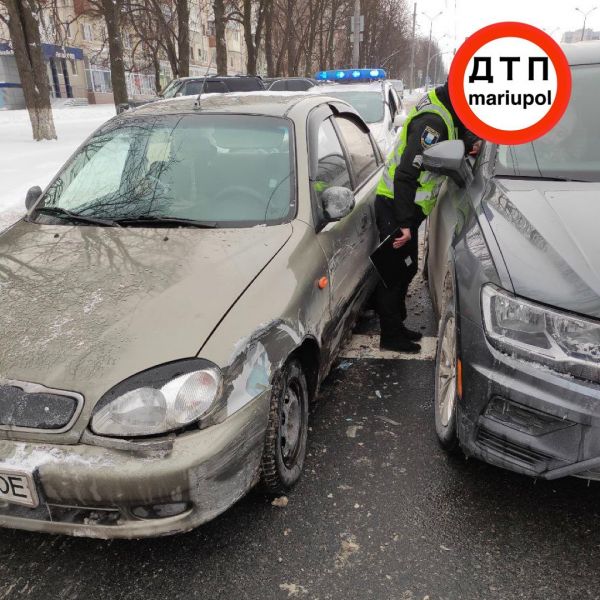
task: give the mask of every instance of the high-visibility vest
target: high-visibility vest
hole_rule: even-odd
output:
[[[397,145],[388,155],[383,175],[378,184],[377,194],[394,199],[394,179],[395,171],[400,162],[407,143],[407,138],[409,126],[413,119],[425,113],[431,113],[440,116],[446,126],[449,140],[457,139],[457,131],[451,114],[439,100],[433,88],[427,95],[428,102],[423,98],[410,112],[405,122]],[[431,213],[436,204],[438,193],[446,177],[422,170],[418,179],[419,185],[415,197],[415,203],[419,205],[426,216]]]

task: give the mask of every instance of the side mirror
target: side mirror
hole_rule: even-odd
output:
[[[422,167],[426,170],[435,173],[451,177],[459,187],[465,187],[472,179],[472,172],[465,158],[465,148],[463,140],[451,140],[441,142],[424,151]]]
[[[175,95],[176,98],[184,96],[183,95],[183,93],[181,92],[177,92]]]
[[[29,211],[36,203],[42,194],[42,190],[39,186],[35,186],[30,188],[27,192],[25,202],[26,209]]]
[[[322,192],[321,199],[324,216],[328,222],[338,221],[350,214],[354,208],[355,204],[355,199],[354,194],[349,188],[334,186],[328,188]]]
[[[395,129],[400,129],[404,124],[407,118],[407,114],[403,111],[401,112],[400,112],[395,116],[393,121],[393,125]]]

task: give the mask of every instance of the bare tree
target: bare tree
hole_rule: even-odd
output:
[[[185,77],[189,76],[190,55],[190,30],[189,28],[190,14],[189,0],[175,0],[176,11],[177,15],[177,32],[178,56],[177,73],[179,77]]]
[[[0,7],[5,8],[0,14],[0,18],[7,25],[9,32],[20,78],[26,105],[29,113],[32,128],[33,138],[38,141],[45,139],[57,139],[50,101],[50,91],[46,67],[42,51],[41,40],[38,21],[40,7],[36,0],[0,0]]]
[[[267,6],[267,0],[241,0],[241,9],[236,6],[228,16],[228,20],[237,21],[243,26],[245,44],[247,57],[247,73],[250,75],[256,75],[259,49],[262,41],[262,34],[265,21]]]
[[[228,70],[227,65],[226,27],[227,21],[226,13],[225,0],[214,0],[212,5],[214,16],[215,33],[216,43],[216,61],[217,73],[224,75],[226,75]]]
[[[122,9],[122,0],[97,0],[102,8],[103,14],[107,28],[108,42],[112,84],[115,106],[128,102],[128,95],[123,50],[121,21]]]

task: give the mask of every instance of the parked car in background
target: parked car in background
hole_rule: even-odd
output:
[[[406,117],[402,103],[391,83],[386,79],[375,81],[369,80],[356,82],[351,76],[355,72],[370,71],[366,69],[362,70],[347,70],[331,71],[334,75],[342,73],[349,75],[346,83],[333,83],[325,82],[307,91],[312,94],[326,95],[341,99],[351,104],[359,113],[369,127],[385,156],[392,150],[399,134],[399,130]],[[376,73],[382,70],[371,70]]]
[[[261,78],[257,76],[210,76],[206,77],[193,77],[181,78],[171,81],[159,97],[167,99],[182,96],[199,95],[197,94],[202,93],[254,92],[266,89],[264,84]]]
[[[313,79],[304,77],[289,77],[287,78],[280,78],[272,79],[267,85],[267,89],[270,91],[306,91],[319,84],[317,81]]]
[[[193,77],[179,78],[171,81],[161,94],[152,99],[140,100],[139,101],[131,100],[127,103],[118,106],[117,112],[121,113],[129,109],[138,107],[158,100],[184,96],[197,95],[201,93],[219,93],[242,92],[251,92],[262,91],[266,89],[262,79],[257,76],[210,76],[206,77]]]
[[[207,95],[199,107],[195,97],[174,98],[127,111],[103,125],[76,152],[44,192],[33,187],[26,196],[27,216],[0,235],[0,331],[0,526],[99,538],[133,538],[171,534],[191,529],[225,511],[259,481],[273,495],[287,494],[301,475],[307,448],[309,402],[314,398],[354,320],[377,281],[368,258],[378,243],[373,210],[376,189],[384,160],[365,122],[348,103],[306,94]]]
[[[501,467],[539,478],[552,479],[571,475],[600,481],[600,239],[597,232],[600,215],[600,122],[597,118],[597,98],[600,91],[600,41],[563,46],[572,71],[572,96],[564,117],[548,134],[530,143],[514,146],[486,144],[473,167],[465,161],[462,141],[443,142],[424,152],[424,167],[450,176],[434,211],[428,216],[426,266],[433,304],[440,318],[435,387],[435,427],[442,446],[453,451],[459,445],[465,453]]]

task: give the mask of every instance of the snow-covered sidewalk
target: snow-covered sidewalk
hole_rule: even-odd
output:
[[[27,190],[34,185],[45,187],[66,160],[86,137],[105,121],[115,115],[114,105],[94,105],[90,106],[54,109],[53,113],[58,136],[58,140],[37,142],[32,139],[31,127],[27,110],[0,111],[0,231],[20,218],[25,212],[24,203]]]

